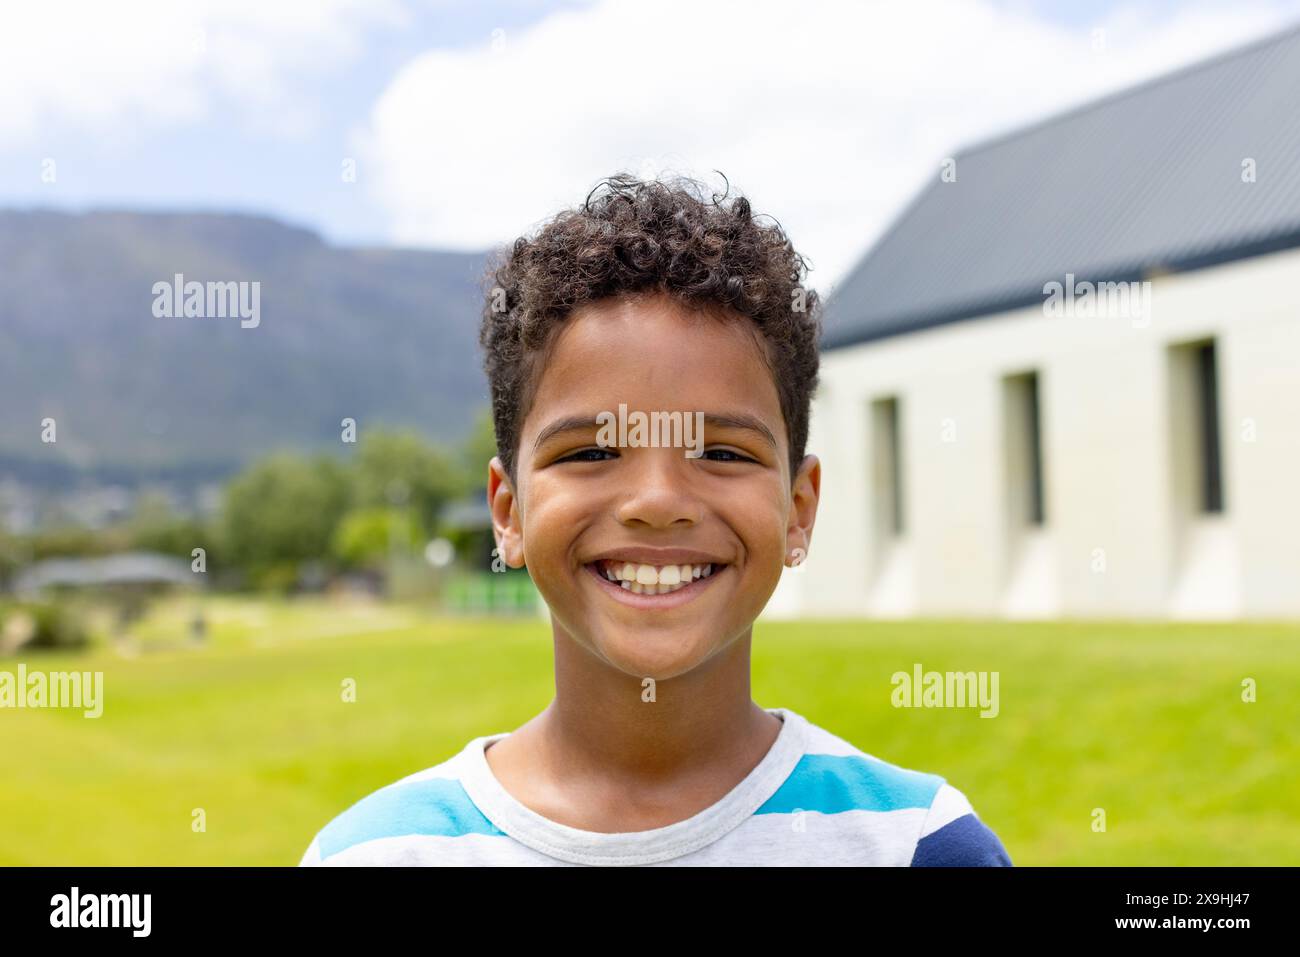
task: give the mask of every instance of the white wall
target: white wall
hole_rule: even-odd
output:
[[[1300,251],[1293,250],[1200,271],[1152,279],[1149,321],[1117,317],[1047,317],[1039,306],[824,353],[809,450],[823,462],[822,498],[809,557],[799,572],[788,571],[768,611],[769,616],[898,615],[1259,618],[1300,616]],[[1220,519],[1196,515],[1180,502],[1177,427],[1181,414],[1168,350],[1171,344],[1208,337],[1217,339],[1221,441],[1226,508]],[[1009,533],[1002,377],[1031,370],[1039,373],[1047,522],[1040,532]],[[891,394],[899,397],[906,530],[898,543],[872,526],[870,401]]]

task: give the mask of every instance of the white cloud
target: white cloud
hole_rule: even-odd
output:
[[[218,99],[227,98],[265,130],[300,131],[322,107],[302,82],[324,71],[340,69],[359,53],[368,26],[400,23],[404,14],[393,0],[196,0],[182,4],[171,0],[136,0],[120,3],[97,0],[45,0],[7,7],[0,30],[0,148],[35,143],[61,129],[107,136],[205,119]]]
[[[611,1],[547,17],[526,31],[490,38],[474,49],[428,51],[394,77],[355,139],[364,163],[360,176],[391,215],[396,240],[404,243],[474,249],[506,241],[560,209],[578,202],[599,178],[620,169],[669,168],[701,176],[720,168],[760,211],[775,215],[816,267],[812,284],[827,291],[946,156],[979,139],[1268,32],[1284,23],[1281,11],[1260,1],[1187,9],[1157,17],[1127,10],[1073,31],[982,0],[911,0],[901,3],[668,0],[639,4]],[[1092,29],[1104,30],[1098,50]]]

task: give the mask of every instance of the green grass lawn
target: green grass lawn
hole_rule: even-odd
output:
[[[789,707],[868,752],[903,766],[941,774],[966,793],[1019,865],[1300,864],[1300,626],[1220,625],[805,622],[758,624],[754,649],[754,697],[761,705]],[[378,787],[449,757],[474,736],[513,729],[546,705],[552,694],[549,630],[542,622],[435,619],[410,608],[271,604],[209,598],[210,642],[199,650],[180,647],[186,606],[163,606],[140,629],[146,650],[128,659],[106,649],[82,655],[27,655],[28,670],[101,670],[105,676],[105,714],[95,721],[75,711],[0,710],[0,865],[296,864],[314,833],[338,812]],[[918,662],[928,671],[998,671],[1001,714],[988,720],[974,710],[895,709],[889,676]],[[1241,701],[1241,681],[1257,681],[1258,702]],[[356,681],[357,702],[341,701],[341,684]],[[1093,831],[1093,809],[1105,809],[1106,832]],[[196,807],[206,814],[206,832],[191,829]],[[0,670],[16,671],[17,659],[3,659]]]

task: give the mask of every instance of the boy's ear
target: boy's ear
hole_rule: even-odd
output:
[[[515,493],[499,457],[494,456],[490,461],[487,495],[492,518],[494,535],[501,558],[512,568],[521,568],[525,565],[522,527]]]
[[[785,565],[797,567],[807,560],[816,513],[820,490],[820,463],[815,455],[806,455],[792,484],[792,505],[787,532]]]

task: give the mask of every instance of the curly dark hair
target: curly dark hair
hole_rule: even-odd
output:
[[[801,285],[808,268],[775,219],[770,226],[758,222],[746,197],[707,196],[705,185],[686,177],[645,180],[621,173],[601,181],[578,208],[560,212],[532,237],[520,237],[490,265],[484,281],[486,299],[480,333],[490,390],[498,455],[512,482],[516,480],[516,455],[520,433],[537,385],[536,367],[555,331],[575,308],[600,300],[661,292],[696,310],[752,320],[767,347],[765,359],[773,375],[787,431],[792,479],[805,455],[811,398],[818,382],[821,302],[816,292]]]

